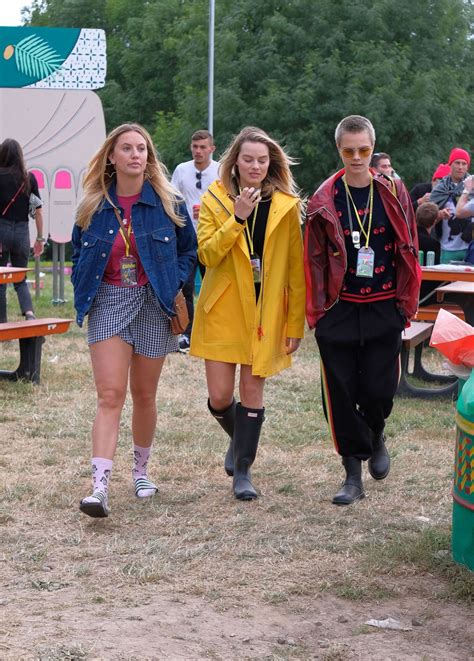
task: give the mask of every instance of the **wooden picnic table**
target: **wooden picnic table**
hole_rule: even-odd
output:
[[[425,281],[439,281],[446,282],[461,281],[474,282],[474,265],[470,266],[447,265],[441,265],[430,267],[421,267],[422,271],[422,279]]]
[[[30,268],[8,267],[0,267],[0,284],[17,283],[22,281],[27,273],[29,271],[34,270]]]
[[[469,282],[463,281],[454,281],[436,288],[436,293],[438,302],[446,301],[455,303],[461,307],[464,313],[466,322],[473,326],[474,326],[474,280]]]

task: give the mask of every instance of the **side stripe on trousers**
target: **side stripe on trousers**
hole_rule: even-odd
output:
[[[332,440],[336,450],[339,454],[339,448],[336,437],[333,419],[333,413],[331,404],[331,400],[324,364],[320,357],[321,382],[322,386],[322,390],[323,404],[325,411],[327,419],[329,429]]]

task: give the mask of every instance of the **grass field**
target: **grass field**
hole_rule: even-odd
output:
[[[474,658],[474,574],[450,559],[451,490],[455,433],[453,402],[398,399],[386,429],[393,467],[387,480],[377,484],[365,473],[368,497],[351,508],[336,508],[330,501],[342,478],[341,464],[330,443],[320,401],[318,357],[313,337],[308,333],[291,369],[268,381],[266,392],[266,418],[253,478],[262,496],[253,503],[235,502],[222,462],[227,440],[207,411],[203,362],[175,353],[167,359],[158,393],[159,421],[150,474],[160,485],[159,495],[146,503],[135,500],[131,480],[130,399],[126,402],[110,489],[111,516],[104,520],[90,520],[78,511],[79,499],[89,492],[90,427],[95,413],[95,395],[84,331],[73,325],[69,334],[48,337],[43,348],[42,384],[0,382],[1,466],[0,517],[1,552],[0,605],[5,616],[0,623],[0,658],[83,659],[459,659]],[[71,302],[52,307],[50,275],[36,307],[38,316],[73,316]],[[412,628],[408,631],[388,631],[368,626],[365,621],[390,616]],[[0,345],[2,368],[16,368],[17,342]],[[13,289],[9,294],[10,318],[15,318],[17,304]]]

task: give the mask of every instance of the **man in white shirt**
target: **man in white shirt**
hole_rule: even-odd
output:
[[[192,134],[190,148],[193,159],[179,164],[174,171],[172,177],[172,184],[183,196],[190,217],[197,233],[197,226],[199,214],[200,199],[211,183],[218,178],[218,163],[211,158],[215,148],[212,135],[206,130],[199,130]],[[189,352],[190,338],[194,313],[194,283],[196,270],[195,269],[190,278],[183,288],[183,293],[186,299],[190,321],[185,333],[181,336],[179,341],[180,351],[185,353]],[[204,267],[199,264],[201,275],[204,276]]]

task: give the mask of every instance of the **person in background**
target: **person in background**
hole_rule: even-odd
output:
[[[372,123],[365,117],[354,115],[343,119],[335,130],[335,143],[344,168],[324,181],[308,202],[305,237],[306,313],[309,327],[314,329],[320,353],[323,406],[336,449],[341,456],[346,475],[342,486],[332,499],[334,505],[348,505],[364,497],[361,462],[367,460],[369,473],[375,480],[382,480],[389,474],[390,462],[384,431],[386,420],[391,412],[399,380],[401,332],[417,311],[420,277],[415,219],[407,190],[400,179],[391,180],[377,173],[373,175],[369,166],[375,143],[375,132]]]
[[[457,217],[461,219],[468,219],[472,223],[474,216],[474,176],[468,176],[464,181],[464,188],[458,200],[455,212]],[[474,263],[474,241],[472,238],[466,251],[465,260],[470,264]],[[471,232],[472,230],[472,224],[471,226]]]
[[[425,265],[428,252],[434,252],[434,264],[440,264],[440,254],[441,250],[439,241],[433,235],[432,231],[438,221],[438,208],[436,204],[429,202],[424,202],[417,207],[416,214],[416,219],[418,236],[419,248],[424,253]],[[435,288],[439,286],[439,282],[435,281],[422,281],[420,289],[419,305],[428,305],[436,302],[436,295],[434,294]]]
[[[250,468],[255,460],[264,417],[263,394],[266,379],[291,365],[291,354],[297,350],[304,333],[304,307],[305,293],[300,215],[300,201],[290,168],[292,162],[280,145],[262,130],[255,127],[245,127],[232,141],[220,161],[220,179],[212,184],[202,198],[198,228],[198,257],[207,268],[197,304],[191,343],[191,355],[204,358],[209,396],[208,409],[231,439],[225,459],[225,469],[228,475],[233,475],[233,492],[236,499],[253,500],[258,496],[251,480]],[[240,365],[239,389],[241,401],[236,405],[234,395],[237,364]]]
[[[181,163],[175,168],[172,177],[172,184],[183,196],[190,218],[192,218],[195,231],[197,232],[197,227],[201,197],[211,184],[218,176],[218,163],[211,159],[215,149],[212,135],[206,130],[197,130],[191,137],[191,148],[192,160]],[[189,316],[189,325],[179,340],[179,351],[186,354],[189,350],[191,333],[194,315],[194,295],[195,287],[196,268],[183,287],[183,293],[185,297]],[[198,263],[202,278],[205,270],[202,264]]]
[[[0,266],[6,266],[9,260],[12,266],[22,268],[27,267],[30,250],[29,225],[30,199],[33,195],[37,198],[33,206],[35,210],[34,214],[37,234],[33,250],[34,257],[38,257],[43,253],[45,240],[43,236],[43,219],[39,196],[38,184],[33,174],[26,171],[22,149],[19,143],[13,139],[5,139],[0,146]],[[34,320],[35,316],[31,297],[25,277],[21,282],[14,284],[21,311],[26,320]],[[7,322],[7,285],[3,284],[0,288],[0,323]]]
[[[452,261],[463,261],[469,244],[472,238],[471,218],[461,218],[456,215],[456,207],[464,189],[464,184],[470,164],[470,155],[466,150],[457,147],[452,149],[448,162],[450,173],[441,180],[433,189],[430,196],[430,201],[438,205],[439,209],[444,211],[445,216],[436,227],[437,236],[439,237],[441,246],[441,263],[448,263]]]
[[[391,164],[391,160],[390,156],[386,153],[383,152],[373,153],[370,165],[371,169],[372,168],[377,172],[393,178],[394,174],[393,169]]]
[[[437,167],[433,174],[431,182],[426,182],[417,184],[410,190],[410,196],[415,213],[418,207],[418,206],[430,201],[430,195],[432,190],[440,181],[444,177],[450,174],[451,169],[449,165],[441,163]],[[439,216],[439,220],[443,220],[445,213],[442,209]]]
[[[470,218],[474,216],[474,178],[472,175],[464,178],[464,186],[455,210],[456,217],[461,218]]]
[[[120,420],[129,381],[132,399],[133,477],[135,494],[139,499],[153,496],[158,489],[148,476],[148,465],[157,421],[156,390],[166,355],[177,350],[178,340],[171,332],[170,317],[174,315],[174,298],[195,266],[196,237],[184,204],[180,202],[166,175],[165,167],[159,160],[149,133],[138,124],[123,124],[112,131],[90,162],[83,184],[83,197],[79,205],[73,233],[72,279],[77,320],[80,327],[88,314],[88,341],[97,395],[97,409],[92,428],[92,494],[80,501],[80,511],[92,517],[109,516],[108,494],[109,484],[118,438]]]

